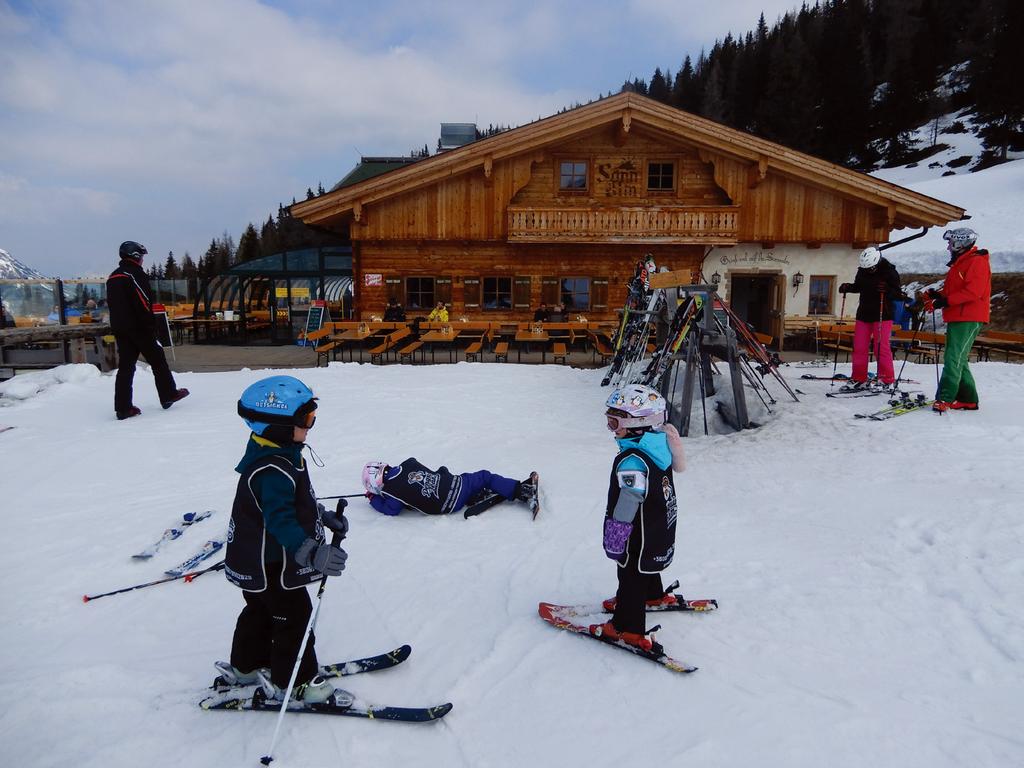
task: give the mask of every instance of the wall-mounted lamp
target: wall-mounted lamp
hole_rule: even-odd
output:
[[[716,286],[720,284],[721,276],[717,271],[712,274],[711,279],[712,284]]]
[[[792,276],[792,284],[794,287],[798,287],[804,282],[804,276],[799,271]]]

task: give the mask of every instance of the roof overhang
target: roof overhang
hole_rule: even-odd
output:
[[[873,205],[879,216],[890,228],[940,226],[964,218],[963,208],[728,127],[630,92],[625,92],[496,135],[420,161],[415,164],[291,206],[291,214],[309,224],[324,224],[350,216],[358,220],[362,207],[460,175],[481,169],[487,175],[495,162],[538,151],[589,131],[615,124],[618,135],[627,135],[634,123],[667,138],[693,145],[706,156],[720,155],[746,162],[763,178],[769,171]]]

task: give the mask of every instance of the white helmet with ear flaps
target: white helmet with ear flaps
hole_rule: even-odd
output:
[[[881,255],[879,249],[875,247],[868,247],[862,251],[859,257],[859,267],[867,269],[872,268],[878,264],[881,258]]]

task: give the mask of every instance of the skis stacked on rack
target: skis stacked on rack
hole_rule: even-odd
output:
[[[633,279],[629,282],[627,297],[618,334],[615,339],[614,354],[608,372],[602,380],[601,386],[608,386],[635,358],[635,351],[642,337],[645,343],[650,319],[649,312],[653,311],[659,297],[663,297],[663,292],[650,291],[649,279],[657,267],[652,257],[648,257],[643,261],[638,263]]]
[[[673,356],[677,354],[690,330],[698,321],[703,305],[703,297],[699,295],[692,295],[677,308],[664,343],[653,355],[639,382],[655,389],[660,389],[662,379],[671,367]]]
[[[832,391],[824,393],[827,397],[845,399],[851,398],[876,396],[887,392],[889,386],[875,380],[864,383],[858,383],[850,382]]]
[[[886,420],[915,411],[930,407],[934,403],[934,399],[926,399],[925,395],[919,394],[912,399],[907,393],[902,393],[902,397],[889,400],[889,407],[867,414],[854,414],[858,418],[881,421]]]
[[[431,722],[443,717],[453,708],[451,703],[428,707],[397,707],[369,704],[360,700],[350,692],[336,688],[333,695],[325,702],[312,705],[291,699],[288,704],[288,712],[358,717],[376,720],[387,720],[407,722]],[[222,661],[215,665],[223,672],[214,681],[209,693],[198,703],[205,711],[261,711],[280,712],[281,702],[268,696],[261,686],[253,684],[233,684],[224,672],[231,667]],[[341,662],[321,667],[319,673],[332,681],[358,674],[388,669],[404,662],[411,653],[410,645],[404,645],[389,652],[350,661]]]
[[[181,537],[187,528],[208,518],[212,515],[211,511],[185,513],[182,517],[182,521],[174,526],[166,529],[160,538],[141,552],[132,555],[132,559],[144,560],[150,558],[166,543]]]

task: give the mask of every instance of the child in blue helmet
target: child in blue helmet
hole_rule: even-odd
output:
[[[225,572],[228,580],[243,590],[245,605],[236,622],[229,665],[218,665],[220,670],[239,684],[261,683],[275,695],[281,695],[288,684],[313,607],[305,587],[325,576],[337,576],[343,571],[348,554],[326,542],[323,526],[345,533],[348,525],[342,511],[330,511],[317,504],[302,452],[308,432],[314,423],[317,403],[312,391],[302,382],[290,376],[272,376],[248,386],[238,402],[238,412],[251,430],[244,455],[235,470],[240,474],[229,525]],[[314,638],[310,637],[296,676],[295,699],[310,702],[325,701],[334,690],[330,683],[319,677]]]
[[[662,648],[646,632],[646,606],[675,601],[677,596],[665,592],[660,574],[673,560],[677,512],[677,503],[672,473],[685,470],[685,456],[680,436],[674,426],[666,423],[666,403],[660,393],[644,385],[629,385],[614,391],[606,402],[607,427],[614,432],[619,449],[612,466],[604,527],[604,548],[607,556],[617,562],[618,587],[615,598],[604,601],[604,607],[613,613],[611,621],[590,626],[591,634],[606,637],[660,653]]]

